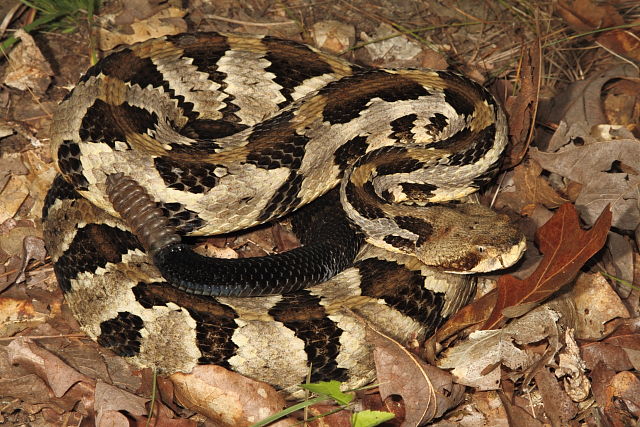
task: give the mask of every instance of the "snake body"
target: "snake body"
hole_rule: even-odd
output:
[[[335,378],[357,385],[372,378],[371,348],[363,337],[367,321],[399,340],[425,336],[469,298],[469,278],[434,272],[428,266],[451,272],[488,271],[512,265],[525,247],[523,237],[505,217],[479,205],[457,202],[493,178],[507,142],[506,120],[495,99],[478,84],[449,71],[364,69],[290,40],[232,34],[196,33],[154,39],[114,52],[90,69],[58,108],[51,131],[52,154],[60,173],[47,197],[44,210],[45,238],[65,297],[85,331],[99,342],[141,366],[154,366],[165,372],[188,371],[197,363],[217,363],[289,390],[305,378],[310,363],[313,380]],[[155,254],[189,236],[211,235],[241,230],[288,215],[335,188],[350,227],[363,234],[368,244],[350,251],[349,269],[344,263],[288,294],[273,286],[256,298],[213,297],[217,284],[179,284],[193,267],[180,268],[180,258],[171,260],[169,281]],[[147,210],[128,209],[123,183],[129,182],[141,196],[130,202]]]

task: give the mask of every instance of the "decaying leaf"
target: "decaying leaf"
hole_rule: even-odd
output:
[[[461,386],[453,383],[449,373],[428,364],[395,340],[369,327],[367,331],[368,340],[375,345],[374,357],[380,393],[383,400],[392,395],[398,395],[402,397],[404,405],[405,415],[403,426],[409,426],[420,425],[440,416],[449,409],[460,403],[465,389]]]
[[[454,369],[450,372],[455,376],[456,382],[482,390],[495,390],[500,387],[501,367],[503,365],[514,371],[523,372],[541,358],[541,354],[528,353],[522,346],[543,340],[547,340],[553,354],[560,347],[558,343],[559,329],[558,321],[560,317],[559,313],[546,307],[540,307],[520,318],[515,320],[504,328],[497,330],[485,330],[473,332],[467,339],[448,349],[444,353],[444,357],[439,360],[437,365],[444,369]]]
[[[606,250],[603,254],[603,261],[606,271],[618,279],[627,283],[632,283],[634,280],[634,254],[633,241],[629,238],[613,231],[609,232],[606,245]],[[616,291],[622,298],[627,298],[633,289],[619,281],[613,281],[612,285]]]
[[[54,74],[49,64],[37,46],[32,36],[27,34],[24,30],[20,29],[15,32],[15,36],[23,41],[9,55],[9,70],[4,77],[4,84],[20,90],[30,90],[37,95],[43,95],[51,82],[51,78]]]
[[[612,334],[602,341],[596,342],[585,342],[581,344],[581,353],[587,368],[593,370],[600,363],[604,364],[607,368],[617,372],[635,369],[640,371],[640,326],[636,322],[633,321],[624,323],[615,330]]]
[[[221,367],[212,365],[196,366],[190,374],[177,373],[170,376],[175,388],[175,394],[179,403],[208,417],[222,425],[235,426],[248,426],[281,410],[285,405],[284,399],[268,384],[255,381]]]
[[[602,213],[591,229],[587,231],[580,228],[577,212],[572,204],[563,204],[550,220],[536,231],[536,241],[539,249],[544,256],[534,273],[523,281],[511,275],[504,275],[499,278],[497,285],[498,295],[496,305],[491,314],[484,324],[483,329],[490,329],[498,327],[504,320],[504,309],[516,306],[530,307],[538,303],[571,281],[585,262],[599,250],[604,245],[611,223],[611,212],[607,207]]]
[[[551,373],[547,367],[543,367],[536,372],[534,379],[544,403],[545,413],[552,421],[552,425],[565,425],[578,414],[578,409],[556,380],[555,376]]]
[[[52,389],[56,397],[61,397],[74,385],[79,382],[83,382],[89,384],[93,384],[94,380],[73,369],[53,354],[31,342],[28,338],[16,338],[7,347],[9,357],[12,363],[17,363],[28,367],[45,381]]]
[[[528,204],[541,204],[550,209],[556,208],[565,203],[569,202],[569,200],[557,193],[541,175],[542,169],[536,161],[530,160],[517,166],[514,171],[514,181],[517,191],[514,195],[522,201],[523,205]]]
[[[425,346],[429,347],[431,341],[441,342],[470,326],[478,324],[485,321],[492,312],[497,300],[497,293],[494,289],[461,309],[450,318],[445,323],[429,341]]]
[[[394,67],[416,66],[419,62],[418,57],[422,51],[422,46],[418,43],[402,36],[398,35],[398,31],[386,23],[382,23],[376,30],[374,35],[370,36],[365,33],[360,34],[363,41],[369,43],[364,46],[364,50],[369,54],[369,60],[373,63],[383,63],[387,66]],[[392,36],[397,35],[397,37]]]
[[[571,26],[580,31],[587,31],[591,30],[617,26],[624,24],[624,19],[613,4],[595,2],[591,0],[576,0],[572,1],[560,1],[558,5],[558,12]],[[623,29],[618,28],[597,34],[595,38],[598,43],[618,54],[625,56],[632,60],[636,61],[640,60],[640,43],[638,40],[638,34],[636,28]]]
[[[94,406],[96,413],[96,425],[114,425],[108,423],[107,419],[119,418],[119,412],[124,411],[135,416],[142,416],[147,414],[146,403],[148,400],[106,383],[98,380],[95,390],[95,401]]]
[[[635,425],[637,418],[640,417],[640,381],[634,373],[626,371],[617,374],[600,364],[592,371],[592,379],[594,383],[594,396],[600,408],[602,408],[605,416],[610,424],[616,426]]]
[[[640,182],[640,141],[632,139],[621,140],[605,141],[591,143],[580,146],[569,146],[559,151],[552,153],[542,152],[534,148],[530,150],[530,156],[538,162],[544,169],[558,174],[565,178],[582,184],[582,189],[575,203],[583,218],[590,226],[595,220],[606,205],[610,204],[613,211],[612,225],[625,230],[634,230],[640,222],[640,204],[638,194]],[[637,173],[619,172],[612,168],[617,162],[627,165]]]
[[[601,339],[605,333],[605,324],[615,318],[627,318],[631,315],[628,310],[604,277],[599,274],[581,273],[578,277],[574,286],[571,291],[571,298],[575,303],[578,314],[576,322],[576,335],[577,339],[596,340]]]
[[[113,32],[102,28],[100,29],[99,46],[102,50],[110,50],[119,45],[124,44],[131,44],[149,39],[155,37],[160,37],[166,35],[173,35],[181,33],[187,30],[186,22],[182,19],[187,12],[177,7],[168,7],[159,11],[154,15],[142,20],[137,20],[129,25],[131,29],[129,33]]]
[[[31,301],[2,297],[0,300],[0,336],[12,336],[18,332],[23,330],[29,327],[33,327],[47,320],[47,316],[36,311]]]
[[[638,70],[627,64],[608,69],[592,75],[587,79],[574,82],[549,102],[540,106],[540,116],[538,120],[552,124],[557,124],[557,128],[550,140],[544,147],[545,151],[555,151],[576,139],[584,140],[586,144],[597,140],[591,135],[592,127],[608,123],[601,102],[603,87],[606,83],[621,78],[638,78]]]
[[[558,354],[558,364],[555,368],[554,373],[557,378],[562,379],[564,386],[564,390],[573,402],[582,402],[589,398],[591,390],[591,385],[585,371],[586,366],[580,355],[580,351],[574,337],[572,328],[568,328],[565,332],[564,339],[564,346]]]
[[[523,49],[519,77],[519,90],[517,96],[511,96],[505,100],[505,109],[509,119],[510,151],[507,156],[508,160],[505,169],[519,164],[526,152],[533,135],[533,129],[536,113],[541,81],[541,51],[539,41],[530,45],[528,49]]]
[[[318,21],[311,27],[311,35],[314,41],[314,45],[326,51],[338,54],[343,52],[350,48],[355,43],[355,28],[351,25],[334,20]]]

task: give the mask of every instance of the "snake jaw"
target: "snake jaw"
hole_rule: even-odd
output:
[[[474,267],[467,271],[453,270],[444,269],[446,273],[462,274],[485,273],[507,268],[513,265],[521,259],[526,249],[526,239],[523,235],[521,240],[506,251],[502,250],[497,250],[494,248],[478,247],[480,253],[484,255],[484,256]]]

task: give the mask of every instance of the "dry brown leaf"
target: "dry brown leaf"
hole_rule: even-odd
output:
[[[22,41],[9,55],[9,70],[4,77],[4,84],[11,87],[21,90],[30,90],[37,95],[43,95],[51,82],[51,78],[54,74],[48,62],[42,54],[36,44],[33,38],[22,29],[18,29],[14,35]]]
[[[584,263],[604,245],[611,223],[612,212],[607,207],[589,231],[581,230],[577,213],[573,205],[569,204],[563,204],[550,220],[536,231],[536,240],[538,247],[544,256],[537,268],[530,276],[523,280],[518,279],[511,275],[503,275],[498,280],[497,286],[498,298],[492,313],[484,324],[483,329],[492,329],[498,327],[505,319],[505,309],[520,306],[528,308],[542,301],[572,280]],[[512,311],[510,317],[517,315]]]
[[[634,425],[640,417],[640,379],[632,372],[625,371],[616,374],[607,381],[602,398],[604,401],[599,401],[600,406],[613,425],[619,426]]]
[[[493,391],[485,392],[476,391],[467,395],[464,402],[455,410],[445,414],[444,419],[433,424],[435,426],[449,427],[456,426],[486,426],[487,420],[491,420],[491,424],[497,426],[508,426],[507,414],[505,410],[505,406],[497,393]]]
[[[17,363],[35,373],[41,378],[50,386],[56,397],[62,397],[75,383],[82,382],[89,384],[93,384],[94,380],[73,369],[57,357],[48,351],[38,346],[29,339],[25,337],[18,337],[7,346],[8,354],[11,363]]]
[[[453,336],[457,333],[470,326],[478,324],[485,321],[492,312],[497,300],[497,292],[493,290],[464,307],[451,317],[447,321],[428,342],[425,346],[428,347],[433,340],[439,343]]]
[[[545,179],[541,176],[542,170],[541,166],[534,160],[529,160],[515,167],[514,174],[514,183],[517,189],[517,196],[526,204],[541,204],[550,209],[556,208],[565,203],[570,201],[563,197],[554,190]]]
[[[601,342],[586,342],[581,344],[581,352],[586,365],[590,369],[594,369],[597,364],[601,362],[608,368],[617,372],[635,369],[640,371],[640,327],[634,319],[629,322],[625,322],[620,326],[609,336]]]
[[[601,339],[605,333],[605,324],[615,318],[627,318],[631,315],[616,293],[611,287],[606,279],[601,274],[581,273],[578,277],[574,286],[571,291],[571,298],[574,302],[578,313],[576,324],[576,336],[578,339],[597,340]]]
[[[558,5],[558,11],[565,21],[575,29],[579,31],[587,31],[623,25],[625,23],[623,18],[614,5],[601,2],[597,3],[591,0],[575,0],[572,2],[560,1]],[[637,29],[633,28],[627,29],[614,29],[595,35],[595,38],[598,43],[617,54],[622,55],[636,62],[640,59],[640,40],[638,37]]]
[[[555,151],[577,138],[589,143],[596,141],[590,134],[594,126],[608,123],[602,105],[602,91],[605,84],[616,79],[625,78],[638,78],[638,69],[626,64],[593,74],[590,78],[572,83],[563,91],[551,100],[540,107],[538,120],[552,124],[557,124],[557,128],[547,145],[543,148],[548,152]]]
[[[0,336],[5,337],[12,336],[21,331],[30,327],[34,327],[47,320],[47,316],[36,311],[31,301],[11,298],[0,298]]]
[[[580,146],[572,146],[554,153],[545,153],[533,148],[529,153],[544,169],[558,174],[570,180],[582,184],[582,189],[576,201],[576,205],[587,224],[591,225],[606,205],[610,204],[613,210],[613,216],[612,225],[625,230],[634,230],[640,222],[640,202],[637,189],[640,185],[640,175],[611,171],[612,165],[616,162],[627,164],[634,170],[640,171],[640,141],[633,139],[623,139],[610,141],[596,142]]]
[[[102,426],[119,425],[121,424],[111,424],[117,422],[119,411],[125,411],[134,416],[142,416],[147,414],[146,403],[149,399],[143,398],[101,381],[97,381],[95,389],[95,401],[94,406],[96,413],[96,424],[98,427]]]
[[[599,408],[605,408],[607,401],[607,394],[606,390],[611,380],[616,374],[616,372],[610,369],[600,362],[596,366],[591,369],[590,377],[592,381],[593,396]]]
[[[519,90],[516,96],[511,96],[505,100],[505,110],[508,116],[510,141],[512,145],[508,154],[505,169],[512,167],[520,163],[527,150],[533,134],[532,131],[536,115],[541,79],[541,51],[538,41],[530,45],[528,49],[523,50],[519,76]]]
[[[632,29],[618,29],[605,32],[597,37],[597,42],[610,50],[631,60],[637,63],[640,61],[640,41],[638,33],[636,29],[630,28]]]
[[[535,418],[525,409],[523,407],[513,403],[507,399],[505,393],[498,391],[501,402],[507,414],[506,424],[510,427],[541,427],[545,425],[540,421]]]
[[[308,412],[308,418],[315,417],[320,417],[308,423],[305,423],[309,427],[352,427],[351,418],[352,412],[338,409],[340,408],[335,405],[325,404],[317,404],[309,407]],[[338,410],[336,413],[330,413]]]
[[[586,31],[598,28],[604,28],[623,24],[624,20],[613,5],[605,3],[596,3],[591,0],[578,0],[568,1],[562,0],[558,2],[557,11],[564,20],[575,29],[579,31]]]
[[[338,54],[343,52],[352,47],[355,42],[355,28],[351,25],[334,20],[318,21],[311,27],[311,35],[314,41],[314,45],[321,49],[331,53]]]
[[[586,374],[586,366],[580,355],[580,350],[573,334],[573,328],[566,328],[564,339],[564,347],[558,352],[558,363],[554,371],[555,376],[563,380],[564,389],[573,402],[582,402],[589,398],[591,393],[591,386]]]
[[[606,250],[603,254],[602,262],[604,263],[605,271],[609,272],[611,275],[628,283],[634,283],[634,245],[632,239],[612,231],[608,235],[606,246]],[[630,294],[633,288],[629,287],[618,281],[614,281],[612,285],[618,294],[623,298],[627,298]]]
[[[459,404],[463,396],[464,388],[459,385],[453,383],[451,375],[447,372],[428,364],[395,340],[368,326],[367,331],[368,340],[375,346],[374,357],[380,393],[383,401],[392,395],[398,395],[402,397],[404,405],[405,415],[403,426],[414,426],[421,425],[435,418],[440,417],[443,413]]]
[[[417,66],[419,63],[419,56],[422,51],[422,46],[418,43],[402,36],[392,37],[399,32],[391,26],[385,23],[381,23],[372,37],[363,32],[359,35],[366,44],[363,49],[369,56],[368,61],[374,65],[383,64],[388,67],[400,67]]]
[[[130,24],[130,33],[112,32],[100,27],[99,46],[101,50],[110,50],[119,45],[124,44],[131,44],[156,37],[178,34],[187,31],[187,25],[183,18],[187,14],[185,10],[175,7],[169,7],[159,11],[158,13],[146,19],[136,21]]]
[[[285,405],[284,399],[269,385],[265,383],[254,381],[239,374],[227,370],[219,366],[209,365],[195,366],[191,374],[176,373],[169,377],[175,387],[175,395],[177,400],[181,405],[198,412],[223,425],[232,426],[248,426],[281,410]]]
[[[636,137],[640,135],[640,82],[638,79],[626,78],[622,78],[606,85],[606,90],[604,91],[603,106],[608,123],[625,126],[628,129],[633,132]]]
[[[29,182],[27,176],[23,175],[11,175],[5,185],[0,190],[0,200],[2,200],[2,204],[0,204],[0,223],[1,223],[15,216],[18,210],[29,194]]]
[[[545,414],[551,419],[552,425],[565,425],[578,414],[578,408],[570,398],[560,386],[555,376],[550,372],[548,368],[544,367],[536,372],[534,377],[536,384],[544,402]]]
[[[501,364],[514,371],[522,372],[529,368],[541,358],[540,354],[528,352],[523,346],[544,340],[548,340],[550,349],[559,349],[559,330],[558,320],[561,315],[547,307],[539,307],[519,319],[515,320],[500,330],[486,330],[473,332],[468,338],[445,350],[443,357],[438,362],[438,366],[444,369],[451,369],[457,383],[467,385],[482,390],[495,390],[500,388],[501,370]]]

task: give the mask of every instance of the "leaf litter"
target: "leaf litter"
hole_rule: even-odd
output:
[[[486,292],[441,327],[436,336],[419,348],[410,349],[371,330],[378,373],[378,388],[357,392],[349,407],[373,412],[352,416],[344,411],[312,420],[308,425],[373,425],[380,410],[396,415],[384,425],[479,425],[574,425],[602,420],[615,426],[638,423],[640,348],[638,325],[640,277],[638,187],[640,168],[638,77],[638,43],[637,13],[622,4],[606,4],[583,0],[492,6],[460,1],[452,8],[401,0],[391,7],[372,2],[331,2],[308,5],[260,0],[252,8],[234,3],[193,1],[186,10],[179,2],[136,1],[119,9],[109,4],[95,17],[100,49],[187,30],[235,31],[300,39],[300,33],[312,36],[307,40],[348,59],[381,66],[451,67],[480,80],[491,75],[495,92],[504,103],[510,122],[511,148],[507,163],[511,168],[498,181],[503,187],[488,189],[482,200],[494,199],[496,207],[516,217],[531,240],[526,258],[506,275],[483,278]],[[6,117],[0,121],[0,327],[0,423],[17,424],[36,421],[43,425],[123,425],[147,423],[154,380],[149,370],[138,371],[84,337],[64,304],[42,247],[39,218],[44,194],[54,175],[46,141],[51,111],[87,67],[87,27],[72,35],[18,33],[22,40],[0,66],[0,78],[7,89],[0,91],[0,104]],[[217,367],[201,367],[203,372],[158,380],[151,422],[156,425],[247,425],[287,405],[270,386],[242,379]],[[279,227],[229,241],[212,240],[213,244],[240,255],[268,253],[294,244]],[[306,418],[335,411],[337,406],[326,403],[310,406]],[[33,15],[18,13],[8,25],[16,29],[28,24]],[[512,23],[518,23],[522,29],[514,34]]]

